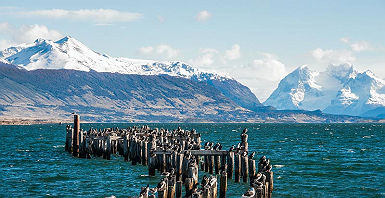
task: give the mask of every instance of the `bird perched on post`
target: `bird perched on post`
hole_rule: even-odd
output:
[[[253,160],[255,156],[255,154],[257,153],[253,152],[249,155],[249,159]]]
[[[148,195],[149,191],[149,184],[147,184],[147,186],[141,190],[140,195],[139,197],[143,197]]]
[[[254,188],[252,186],[249,190],[242,195],[242,198],[251,198],[255,196],[255,192],[256,193]]]

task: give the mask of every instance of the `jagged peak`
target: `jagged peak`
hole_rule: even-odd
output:
[[[62,44],[68,42],[68,41],[74,39],[70,36],[66,36],[56,41],[55,42],[55,43]]]

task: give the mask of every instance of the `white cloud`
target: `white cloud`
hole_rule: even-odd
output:
[[[225,51],[225,58],[229,60],[234,60],[239,59],[241,55],[240,50],[240,46],[238,44],[234,44],[231,49]]]
[[[281,62],[278,59],[275,55],[267,53],[262,53],[263,58],[259,59],[255,59],[250,65],[250,66],[253,71],[253,75],[255,75],[259,78],[260,78],[271,81],[278,81],[280,80],[287,74],[285,65]]]
[[[39,38],[54,40],[55,40],[59,39],[63,37],[58,31],[49,29],[45,26],[36,24],[32,25],[23,25],[19,27],[15,27],[7,23],[0,23],[0,31],[8,37],[11,39],[7,40],[1,40],[0,45],[2,49],[6,48],[12,45],[23,43],[30,43]]]
[[[150,46],[146,47],[143,47],[139,48],[139,52],[142,54],[149,54],[153,52],[154,50],[154,48]]]
[[[322,63],[331,64],[336,64],[353,63],[356,59],[353,55],[351,51],[347,50],[343,50],[325,49],[318,48],[311,51],[311,55],[318,61]]]
[[[6,49],[7,48],[15,44],[11,42],[12,41],[6,40],[2,39],[4,40],[0,40],[0,50]]]
[[[165,18],[162,16],[157,16],[157,18],[160,23],[164,23],[165,22]]]
[[[371,45],[366,41],[359,41],[353,42],[348,38],[341,38],[340,40],[344,43],[348,44],[353,51],[357,52],[364,51],[372,49]]]
[[[260,53],[261,58],[255,59],[247,65],[236,66],[229,68],[226,72],[243,84],[250,88],[253,93],[262,101],[268,98],[268,97],[277,86],[280,80],[287,75],[287,70],[285,65],[275,55],[268,53]]]
[[[173,58],[177,56],[179,52],[179,50],[175,49],[168,45],[159,45],[156,50],[157,53],[160,54],[164,54],[169,58]]]
[[[124,22],[128,22],[137,20],[141,18],[142,14],[138,13],[128,12],[124,12],[116,10],[110,9],[85,9],[75,10],[53,9],[47,9],[45,10],[23,11],[19,12],[18,11],[19,15],[28,16],[47,17],[51,18],[64,19],[68,19],[88,21],[92,21],[98,23],[105,23]]]
[[[200,55],[194,60],[190,60],[190,61],[193,65],[200,66],[208,66],[212,65],[215,61],[217,54],[219,53],[218,50],[211,48],[200,49]]]
[[[159,45],[154,47],[152,46],[148,46],[139,48],[138,51],[141,54],[154,57],[157,58],[174,58],[178,56],[179,54],[179,50],[172,47],[168,45],[166,45],[162,44],[164,45]]]
[[[202,10],[204,11],[201,11],[197,14],[196,19],[198,21],[204,21],[208,20],[211,16],[211,12],[210,14],[207,10]]]

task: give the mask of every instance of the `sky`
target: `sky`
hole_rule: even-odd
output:
[[[271,94],[282,78],[299,66],[306,65],[317,71],[324,71],[329,64],[353,64],[359,71],[372,70],[379,78],[385,78],[385,1],[381,0],[360,1],[356,0],[286,0],[282,1],[264,0],[236,1],[218,0],[196,0],[192,1],[172,0],[114,1],[80,0],[53,1],[48,0],[0,0],[0,50],[17,44],[33,42],[37,38],[42,38],[55,40],[68,35],[80,41],[95,51],[117,57],[159,60],[182,61],[202,70],[218,73],[232,77],[250,88],[262,102]]]

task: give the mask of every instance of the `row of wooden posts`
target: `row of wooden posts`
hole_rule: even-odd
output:
[[[148,172],[150,176],[154,176],[158,170],[163,177],[156,187],[152,188],[148,186],[142,188],[139,197],[156,197],[167,198],[182,197],[183,185],[184,187],[185,197],[200,197],[217,198],[218,184],[217,176],[220,177],[219,197],[226,197],[227,185],[227,180],[232,179],[236,182],[242,181],[251,185],[250,189],[241,196],[246,197],[270,198],[273,190],[273,176],[272,167],[269,160],[264,156],[260,158],[256,166],[255,153],[248,154],[248,141],[247,128],[241,133],[241,142],[227,150],[223,150],[220,143],[205,142],[203,149],[201,144],[201,135],[194,130],[183,130],[180,128],[174,130],[160,129],[151,129],[147,126],[137,127],[131,127],[123,129],[114,128],[100,129],[90,129],[87,131],[80,129],[80,120],[79,115],[74,115],[74,126],[67,125],[66,136],[65,150],[73,154],[73,156],[83,158],[102,157],[109,160],[112,154],[118,154],[124,157],[124,161],[130,161],[134,165],[140,164],[148,166]],[[198,178],[199,168],[199,164],[201,171],[209,173],[209,176],[204,175],[200,183]]]

